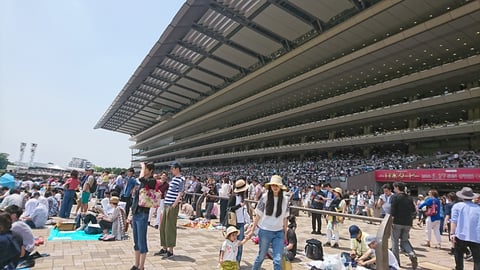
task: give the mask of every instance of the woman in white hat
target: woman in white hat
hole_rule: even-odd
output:
[[[267,189],[267,193],[263,195],[259,201],[255,210],[256,215],[252,226],[250,226],[247,232],[247,237],[251,237],[256,227],[259,226],[258,238],[259,236],[259,251],[253,265],[252,270],[259,270],[267,253],[269,247],[272,245],[273,253],[273,262],[274,270],[282,270],[281,260],[284,249],[284,242],[287,238],[288,197],[285,196],[284,192],[286,189],[282,182],[282,178],[278,175],[271,176],[270,182],[265,184],[265,188]]]
[[[231,211],[235,212],[236,216],[236,224],[226,224],[227,226],[231,225],[235,226],[239,230],[238,234],[237,239],[241,241],[245,238],[245,224],[249,224],[251,220],[247,210],[247,205],[245,201],[248,195],[247,192],[249,186],[244,179],[238,179],[235,183],[234,195],[233,193],[228,201],[227,212]],[[237,261],[240,265],[241,260],[243,251],[243,247],[239,245],[237,256],[236,254]],[[228,221],[228,217],[225,217],[226,221]]]
[[[328,223],[327,224],[326,237],[327,239],[324,246],[330,246],[335,248],[339,248],[339,227],[342,222],[343,224],[343,217],[329,215],[327,218]],[[328,209],[327,210],[334,212],[346,213],[346,204],[345,200],[342,200],[342,189],[339,187],[332,189],[334,197]],[[332,240],[334,241],[333,245],[331,244]]]

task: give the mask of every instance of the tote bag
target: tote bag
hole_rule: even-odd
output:
[[[139,200],[138,205],[142,207],[149,208],[155,208],[159,207],[160,202],[162,193],[159,189],[159,182],[157,181],[155,185],[155,189],[150,189],[147,185],[139,190]]]

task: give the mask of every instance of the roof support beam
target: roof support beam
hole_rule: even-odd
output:
[[[212,71],[199,66],[193,63],[188,60],[177,56],[172,54],[168,54],[167,57],[175,61],[187,66],[192,69],[196,69],[221,79],[229,83],[233,82],[230,78],[226,77],[223,76]]]
[[[193,78],[189,76],[185,75],[185,73],[181,73],[174,69],[168,68],[170,67],[161,66],[157,66],[157,68],[159,68],[169,72],[176,75],[180,78],[185,78],[191,80],[195,82],[211,88],[211,89],[215,91],[218,90],[216,86],[209,84],[206,82]],[[200,91],[199,94],[204,95]],[[172,83],[175,84],[177,83]],[[152,76],[153,78],[153,75]]]
[[[207,36],[216,40],[221,43],[228,45],[244,53],[256,58],[260,61],[265,62],[265,56],[258,53],[226,38],[222,35],[211,30],[201,25],[195,24],[193,24],[191,28]]]
[[[153,105],[164,106],[164,104],[156,102],[155,100],[151,100],[147,105],[146,107],[154,111],[158,111],[158,109],[154,107],[151,106]]]
[[[223,64],[233,68],[239,70],[241,73],[246,74],[248,73],[247,69],[225,60],[226,59],[221,58],[210,53],[201,48],[189,43],[183,41],[179,41],[178,43],[179,45],[188,49],[194,52],[201,54],[202,56],[210,58]]]
[[[174,92],[168,91],[168,89],[164,89],[165,91],[170,93],[181,97],[187,99],[191,102],[192,102],[196,101],[190,97],[185,96]],[[167,100],[181,105],[181,106],[185,106],[185,104],[181,103],[180,103],[177,101],[171,100],[162,96],[157,96],[154,98],[159,98]],[[178,87],[184,88],[188,90],[196,93],[197,92],[184,87],[177,84]],[[144,82],[144,84],[149,85],[154,87],[146,82]],[[152,74],[151,76],[155,78]],[[148,101],[152,101],[154,100],[150,100]]]
[[[243,26],[248,28],[282,45],[285,50],[289,51],[293,46],[290,41],[265,28],[264,27],[253,22],[248,18],[237,12],[215,1],[211,1],[210,6],[211,9],[227,17]]]
[[[308,24],[309,24],[319,33],[323,32],[322,21],[313,15],[308,12],[304,10],[299,8],[288,1],[282,0],[268,0],[268,2],[274,5],[293,16],[302,21]]]
[[[157,79],[162,80],[171,84],[171,86],[174,85],[178,87],[182,88],[197,94],[201,96],[206,96],[205,94],[196,90],[182,85],[172,81],[170,81],[164,78],[158,77],[152,74],[150,74],[150,77]],[[158,89],[162,89],[164,91],[186,98],[190,100],[194,100],[190,97],[184,96],[180,94],[173,92],[168,89],[161,88],[157,87]],[[146,82],[143,83],[145,84],[154,87],[154,86]],[[188,79],[190,79],[189,77]]]

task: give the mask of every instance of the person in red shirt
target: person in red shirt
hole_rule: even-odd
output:
[[[75,193],[77,189],[80,184],[80,182],[78,178],[78,171],[74,170],[70,173],[70,178],[68,178],[63,186],[64,190],[64,195],[59,214],[59,217],[64,218],[69,218],[74,201]]]

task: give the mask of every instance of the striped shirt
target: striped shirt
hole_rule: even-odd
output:
[[[183,192],[185,187],[185,179],[183,176],[179,175],[180,176],[174,176],[169,184],[169,187],[165,197],[165,205],[173,205],[179,193]]]

